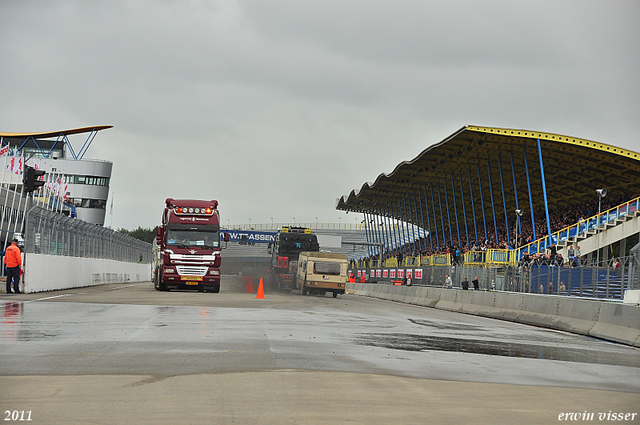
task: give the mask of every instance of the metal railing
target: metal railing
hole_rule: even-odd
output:
[[[226,227],[221,222],[221,227],[231,230],[244,230],[267,231],[277,231],[285,227],[302,227],[314,230],[364,230],[366,226],[362,223],[345,223],[341,222],[337,223],[290,223],[266,223],[232,224],[228,223]]]
[[[55,211],[45,209],[38,205],[34,205],[27,212],[25,220],[25,244],[24,251],[28,253],[116,260],[126,262],[152,263],[152,245],[110,229],[77,219],[68,217]]]
[[[452,279],[454,288],[460,288],[462,281],[466,279],[473,289],[473,280],[478,279],[478,290],[496,290],[500,291],[544,294],[618,300],[622,299],[625,290],[640,289],[640,243],[631,250],[631,256],[608,260],[604,267],[591,267],[583,266],[577,267],[550,265],[535,265],[509,266],[495,265],[489,266],[485,263],[466,262],[462,265],[424,265],[418,269],[409,267],[399,267],[376,269],[373,274],[375,278],[371,278],[371,270],[363,270],[367,278],[366,282],[375,281],[392,283],[389,276],[396,275],[397,270],[402,270],[406,273],[412,273],[413,285],[422,286],[443,286],[447,275]]]
[[[563,229],[518,248],[517,261],[524,252],[531,254],[543,252],[552,244],[556,245],[569,243],[578,238],[585,238],[595,234],[600,229],[605,229],[609,226],[616,224],[616,222],[625,220],[629,217],[634,216],[640,209],[640,197],[634,199],[619,205],[574,224]]]

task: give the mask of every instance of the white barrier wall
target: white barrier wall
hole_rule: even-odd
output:
[[[384,284],[370,284],[348,283],[346,288],[358,295],[366,296],[432,307],[445,310],[477,315],[562,330],[609,340],[633,346],[640,347],[640,305],[623,303],[563,296],[516,293],[496,291],[491,292],[440,288],[436,287],[407,287]]]
[[[45,255],[27,253],[24,260],[24,273],[21,280],[21,289],[26,293],[30,293],[83,287],[107,283],[142,282],[151,281],[151,264],[121,262],[114,260]]]

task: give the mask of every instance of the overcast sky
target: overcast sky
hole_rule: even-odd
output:
[[[99,133],[85,157],[113,161],[111,188],[114,194],[113,227],[130,229],[158,225],[165,198],[218,199],[223,224],[286,222],[355,222],[355,217],[335,210],[336,199],[388,172],[467,124],[545,131],[593,140],[640,151],[640,1],[399,1],[301,0],[263,1],[165,0],[161,1],[3,0],[0,4],[0,132],[50,131],[97,125],[115,126]],[[87,136],[71,136],[71,143],[81,146]]]

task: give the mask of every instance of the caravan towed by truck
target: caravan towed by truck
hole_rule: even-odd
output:
[[[294,282],[296,288],[304,295],[308,293],[316,295],[324,295],[328,292],[332,293],[334,298],[341,294],[345,293],[346,282],[347,278],[348,260],[346,256],[342,254],[314,252],[300,252],[296,266],[296,270]]]

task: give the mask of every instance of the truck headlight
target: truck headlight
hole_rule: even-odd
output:
[[[220,274],[220,272],[216,270],[214,270],[209,273],[212,275],[216,275],[216,276]]]
[[[164,271],[164,273],[175,273],[175,270],[171,268],[165,268]]]

